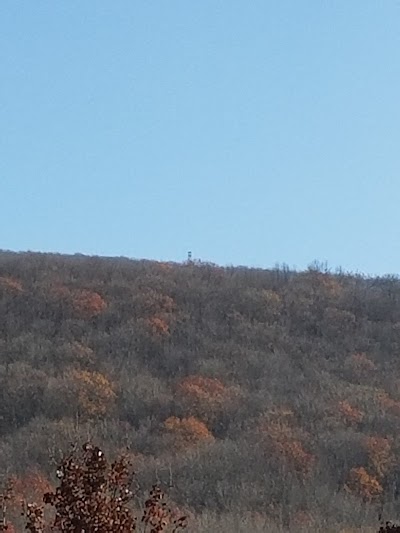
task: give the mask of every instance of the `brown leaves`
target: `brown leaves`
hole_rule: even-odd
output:
[[[104,454],[99,448],[89,445],[84,445],[81,455],[73,452],[64,459],[57,472],[60,481],[60,485],[55,492],[49,492],[44,495],[44,503],[52,507],[55,513],[52,525],[52,531],[100,531],[105,533],[134,531],[136,526],[136,519],[132,512],[127,506],[132,496],[131,486],[133,477],[129,464],[121,458],[110,466]]]
[[[387,523],[383,526],[381,526],[378,532],[379,533],[400,533],[400,525],[397,525],[390,522],[385,522]]]
[[[31,533],[42,533],[45,531],[44,512],[43,507],[35,503],[30,503],[23,506],[23,513],[26,518],[26,522],[25,529]]]
[[[26,529],[32,533],[41,533],[49,528],[52,532],[129,533],[139,530],[139,524],[143,524],[144,530],[149,533],[176,533],[183,530],[187,524],[186,517],[175,514],[166,503],[164,494],[159,487],[154,486],[144,504],[144,508],[140,521],[135,514],[132,504],[136,494],[134,488],[134,474],[130,462],[122,455],[111,465],[100,448],[87,444],[79,451],[73,450],[62,462],[57,471],[60,483],[56,490],[45,493],[43,498],[44,504],[54,511],[49,523],[45,523],[43,506],[32,504],[25,507]]]
[[[165,496],[161,489],[158,486],[154,485],[145,503],[145,507],[141,521],[146,525],[150,525],[150,533],[161,533],[165,531],[169,528],[172,533],[175,533],[184,529],[187,527],[187,518],[183,516],[174,516],[174,514],[164,501]]]

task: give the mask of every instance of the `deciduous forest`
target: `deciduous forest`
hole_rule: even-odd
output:
[[[330,273],[317,265],[299,273],[283,266],[265,270],[241,267],[225,267],[193,261],[181,264],[111,258],[49,254],[0,252],[0,482],[12,478],[15,495],[9,506],[12,514],[19,501],[34,502],[56,486],[55,466],[74,443],[94,442],[111,458],[124,454],[133,465],[139,487],[161,486],[178,512],[188,517],[190,532],[325,531],[339,532],[378,531],[380,520],[399,520],[400,516],[400,279],[396,277],[369,277],[341,272]]]

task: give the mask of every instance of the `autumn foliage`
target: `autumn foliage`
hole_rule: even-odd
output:
[[[392,398],[387,392],[383,391],[379,391],[377,395],[377,399],[380,406],[384,413],[388,413],[396,416],[400,416],[400,402]]]
[[[83,416],[92,417],[104,416],[112,407],[116,396],[111,383],[103,374],[93,371],[79,370],[72,368],[67,375],[67,379],[70,383],[70,388],[73,392],[78,405],[78,413]]]
[[[352,468],[349,474],[349,478],[345,487],[347,490],[356,494],[363,498],[365,502],[370,502],[379,497],[383,493],[383,488],[378,479],[372,475],[363,467],[356,468]]]
[[[366,438],[365,444],[368,455],[368,458],[371,469],[379,479],[383,479],[384,477],[394,465],[395,461],[392,449],[393,444],[391,439],[378,436],[370,436]]]
[[[193,416],[187,418],[169,417],[164,423],[165,429],[173,436],[175,445],[178,450],[183,448],[190,447],[197,444],[205,442],[211,442],[215,440],[205,424]]]
[[[41,501],[42,495],[54,489],[48,478],[41,472],[36,469],[31,469],[21,476],[12,476],[10,480],[12,488],[12,503],[13,507],[19,506],[22,501]]]
[[[360,376],[373,372],[377,370],[375,363],[369,358],[367,356],[364,352],[359,352],[361,353],[356,353],[351,355],[348,360],[347,363],[350,367],[356,374]]]
[[[107,308],[107,304],[103,298],[95,291],[81,288],[69,288],[65,286],[55,285],[57,286],[52,287],[50,291],[53,297],[66,305],[78,317],[84,319],[89,319],[94,318],[102,313]]]
[[[234,406],[239,397],[239,392],[235,388],[224,385],[222,381],[216,378],[212,378],[198,375],[189,376],[181,381],[177,387],[177,397],[180,398],[186,409],[191,413],[206,421],[212,421],[217,415],[225,410]]]
[[[165,319],[156,316],[149,318],[146,320],[146,324],[152,334],[157,337],[161,337],[168,336],[169,334],[169,326]]]
[[[344,400],[339,402],[338,407],[338,411],[342,417],[345,422],[350,425],[356,424],[362,421],[364,416],[363,412],[346,400]]]
[[[0,480],[13,474],[15,499],[7,503],[8,511],[13,511],[21,499],[39,504],[28,508],[31,518],[42,512],[39,494],[56,492],[49,486],[48,455],[58,458],[69,441],[96,440],[104,451],[113,455],[124,449],[133,457],[141,486],[151,486],[155,479],[169,484],[175,501],[191,510],[200,524],[212,531],[236,531],[240,519],[248,531],[359,531],[370,525],[375,532],[379,510],[393,520],[400,519],[400,281],[397,276],[373,278],[312,266],[304,272],[296,272],[283,265],[268,269],[225,267],[194,261],[182,264],[95,257],[0,252]],[[45,522],[58,503],[46,505],[42,517]],[[129,505],[138,517],[135,498]],[[23,530],[15,520],[16,531]],[[226,529],[219,527],[226,518]]]
[[[260,421],[258,428],[258,432],[266,446],[266,451],[278,460],[287,471],[294,471],[302,478],[306,478],[311,474],[315,461],[314,455],[307,450],[305,444],[308,436],[294,425],[292,418],[293,414],[291,410],[281,408],[267,413]]]
[[[21,282],[14,278],[10,276],[0,276],[0,289],[16,293],[21,292],[23,291],[23,287]]]
[[[130,533],[134,531],[153,533],[176,533],[186,528],[188,520],[167,504],[165,496],[160,487],[154,485],[144,502],[143,510],[137,514],[138,505],[137,501],[139,489],[135,481],[135,475],[128,460],[123,455],[110,464],[101,449],[90,444],[85,444],[81,451],[75,449],[63,459],[57,470],[59,486],[54,490],[46,484],[35,487],[42,492],[42,502],[22,502],[25,519],[25,529],[31,533],[42,533],[46,531],[61,532],[69,532]],[[18,484],[11,484],[3,494],[2,501],[6,502],[14,498],[14,491],[19,489]],[[14,529],[3,512],[3,524],[0,530],[10,532]],[[45,508],[50,508],[50,517],[46,519]],[[31,481],[37,484],[37,479],[34,475]]]

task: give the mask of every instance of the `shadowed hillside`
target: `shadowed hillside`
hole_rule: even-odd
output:
[[[175,264],[79,256],[0,252],[0,471],[4,477],[14,474],[20,498],[32,499],[52,482],[53,464],[71,442],[96,441],[110,456],[128,452],[141,484],[162,483],[173,500],[192,516],[192,531],[222,531],[309,530],[355,531],[365,525],[377,529],[379,515],[395,520],[400,517],[400,281],[396,277],[374,278],[322,272],[317,268],[297,273],[284,268],[269,270],[226,268],[201,263]]]

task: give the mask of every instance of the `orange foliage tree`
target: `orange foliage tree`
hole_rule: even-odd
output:
[[[374,362],[370,359],[369,359],[365,353],[361,352],[362,353],[355,353],[350,356],[346,359],[344,367],[354,377],[359,379],[364,378],[375,372],[377,368]]]
[[[280,417],[281,409],[278,409],[266,414],[261,420],[258,427],[258,432],[267,448],[274,458],[281,462],[287,467],[295,472],[302,478],[309,476],[315,463],[315,456],[306,449],[304,442],[308,436],[297,428],[292,425],[291,418],[293,413],[289,410],[283,409],[284,417]]]
[[[141,299],[141,311],[143,315],[153,315],[167,313],[172,313],[176,309],[176,305],[173,299],[169,296],[153,289],[148,289],[143,292]]]
[[[93,372],[82,370],[71,369],[66,380],[71,384],[71,390],[77,402],[79,414],[86,417],[91,417],[104,416],[113,406],[116,396],[111,383],[106,376],[98,372]]]
[[[165,319],[156,316],[148,318],[145,322],[147,327],[150,331],[153,336],[158,337],[164,337],[169,336],[169,326]]]
[[[349,474],[348,482],[346,483],[345,488],[347,491],[358,495],[363,498],[364,501],[369,502],[377,499],[383,493],[383,488],[378,479],[372,475],[363,467],[359,467],[357,468],[352,468]]]
[[[138,506],[135,501],[138,495],[134,474],[130,462],[123,456],[110,463],[98,447],[86,443],[81,452],[74,450],[64,458],[57,471],[59,485],[56,490],[46,490],[42,500],[50,512],[46,518],[44,505],[32,503],[25,506],[24,513],[26,522],[25,529],[33,533],[42,533],[46,531],[75,533],[79,532],[120,533],[130,533],[134,531],[145,533],[176,533],[186,528],[188,519],[167,505],[165,495],[157,485],[153,487],[144,503],[140,518],[135,511]],[[7,523],[2,530],[11,531]]]
[[[164,340],[170,336],[170,331],[172,326],[176,321],[175,310],[176,312],[176,303],[170,296],[151,288],[145,288],[134,296],[134,306],[137,319],[143,326],[143,331],[154,340],[159,341]]]
[[[83,318],[92,318],[97,316],[103,312],[107,308],[107,304],[103,299],[97,292],[84,289],[76,290],[72,293],[72,306],[79,316]]]
[[[174,439],[174,443],[177,448],[184,448],[205,442],[211,442],[215,439],[204,423],[192,416],[187,418],[170,417],[164,422],[164,426],[168,433],[172,435]]]
[[[394,457],[392,451],[392,441],[391,439],[378,436],[370,436],[365,438],[365,444],[371,469],[380,480],[387,474],[394,462]]]
[[[21,292],[23,291],[23,287],[20,281],[16,280],[16,279],[9,276],[0,276],[0,289],[1,289],[12,292]]]
[[[95,291],[86,289],[69,288],[64,286],[56,286],[51,288],[51,295],[57,300],[67,305],[72,311],[75,314],[80,318],[87,319],[93,318],[99,315],[107,308],[107,304],[103,298]]]
[[[387,392],[383,391],[379,391],[377,395],[378,404],[382,410],[396,416],[400,416],[400,402],[393,399]]]
[[[232,406],[240,396],[238,388],[233,387],[229,387],[223,384],[219,379],[200,376],[190,376],[183,379],[179,384],[177,388],[177,395],[181,400],[187,410],[193,414],[208,421],[214,420],[214,418],[228,407]]]
[[[308,278],[312,287],[315,292],[319,292],[328,298],[334,299],[339,297],[343,293],[343,288],[341,284],[336,277],[328,273],[323,272],[319,272],[315,270],[312,270],[307,273],[303,274],[304,277]]]
[[[364,413],[360,410],[351,404],[346,400],[339,402],[338,407],[338,411],[346,423],[350,425],[356,424],[362,421],[364,417]]]

